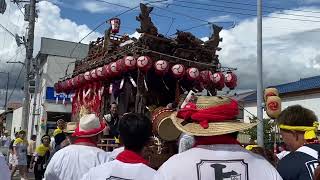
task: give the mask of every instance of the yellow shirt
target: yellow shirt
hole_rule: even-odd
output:
[[[38,146],[35,151],[38,156],[45,156],[46,152],[49,151],[49,147],[47,147],[42,144]]]
[[[64,133],[62,132],[64,131],[59,128],[58,128],[54,130],[53,136],[55,136],[60,133]]]

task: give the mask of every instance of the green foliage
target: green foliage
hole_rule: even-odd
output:
[[[274,141],[275,134],[274,133],[275,122],[270,120],[271,119],[263,119],[264,131],[264,141],[265,147],[272,146],[272,144]],[[246,134],[250,135],[250,138],[252,142],[257,140],[257,126],[254,127],[243,132]],[[256,123],[258,121],[257,117],[253,117],[249,118],[251,123]]]

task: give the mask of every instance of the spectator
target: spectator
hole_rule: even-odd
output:
[[[16,167],[17,163],[16,165],[17,161],[15,155],[14,157],[13,149],[13,145],[16,138],[17,139],[19,136],[19,132],[16,132],[15,135],[15,139],[13,139],[10,143],[9,148],[9,168],[12,172],[12,177],[13,175],[16,171]]]
[[[295,180],[312,180],[314,175],[314,171],[318,164],[318,153],[320,150],[320,146],[319,141],[316,136],[316,132],[318,128],[318,120],[314,112],[299,105],[295,105],[289,107],[282,111],[280,115],[277,120],[279,125],[281,135],[286,145],[291,152],[280,160],[277,168],[279,172],[283,179],[288,180],[294,179]]]
[[[0,153],[0,179],[3,180],[10,180],[10,171],[8,166],[7,165],[5,158],[1,152]]]
[[[49,161],[50,153],[50,136],[48,135],[43,135],[41,139],[41,143],[36,149],[34,154],[33,155],[30,167],[30,169],[34,169],[35,180],[42,180],[44,177],[45,170],[47,165]]]
[[[30,163],[36,148],[36,135],[32,135],[31,138],[30,142],[29,140],[29,145],[27,151],[27,167],[30,167]]]
[[[117,103],[113,102],[111,105],[110,110],[110,114],[108,114],[104,116],[105,121],[108,126],[109,134],[112,138],[115,137],[117,138],[119,135],[119,127],[118,129],[119,123],[119,118],[120,118],[118,114],[118,107]]]
[[[238,113],[238,103],[234,100],[228,98],[216,97],[209,97],[203,102],[191,103],[187,103],[185,107],[178,111],[173,113],[171,117],[176,127],[183,132],[194,135],[195,139],[195,143],[194,148],[173,156],[160,167],[154,179],[157,180],[195,180],[199,179],[204,180],[245,179],[270,180],[283,180],[274,167],[262,157],[244,149],[237,140],[238,132],[252,127],[256,124],[244,123],[236,120]]]
[[[26,133],[24,130],[20,130],[19,133],[17,140],[16,138],[13,144],[13,155],[16,160],[17,167],[19,171],[19,173],[22,179],[27,179],[28,175],[28,173],[27,168],[28,170],[27,163],[27,153],[28,143],[26,139],[25,140]],[[11,175],[13,178],[14,172],[14,170]]]
[[[91,169],[89,172],[82,177],[82,180],[95,180],[118,179],[145,180],[152,180],[156,171],[148,167],[148,162],[142,158],[142,151],[144,147],[150,139],[152,132],[152,125],[150,120],[144,116],[132,113],[128,113],[122,117],[119,124],[120,138],[124,145],[125,150],[118,155],[115,160],[101,165]]]
[[[62,133],[64,132],[65,126],[66,124],[64,120],[63,119],[59,119],[57,122],[57,129],[54,130],[53,136],[55,137],[57,134]]]
[[[88,172],[90,168],[97,166],[108,161],[108,153],[105,152],[97,147],[97,144],[100,140],[100,136],[103,131],[106,127],[105,123],[101,122],[98,117],[94,114],[87,114],[80,118],[80,121],[74,133],[73,134],[76,138],[74,144],[68,146],[56,152],[50,161],[46,170],[45,175],[45,180],[79,180],[84,174]]]

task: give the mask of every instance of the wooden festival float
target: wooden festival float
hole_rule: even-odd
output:
[[[157,28],[153,23],[151,19],[150,14],[153,8],[149,7],[144,4],[140,4],[141,13],[135,19],[140,22],[140,27],[136,31],[142,34],[139,39],[131,38],[127,35],[118,35],[120,24],[120,19],[116,18],[112,18],[108,22],[111,26],[105,32],[105,36],[94,41],[89,44],[89,49],[88,56],[84,59],[77,61],[72,76],[56,83],[54,87],[57,93],[61,93],[72,94],[72,114],[73,120],[76,120],[80,112],[83,107],[97,114],[102,118],[112,101],[118,101],[120,114],[128,112],[133,112],[144,113],[152,119],[154,127],[154,141],[146,149],[146,158],[150,160],[153,167],[157,168],[172,155],[176,153],[177,147],[177,140],[180,134],[173,126],[170,116],[172,110],[166,109],[167,104],[175,102],[179,105],[184,99],[183,95],[192,90],[195,92],[200,92],[206,89],[209,95],[215,96],[217,91],[222,89],[226,86],[230,89],[234,89],[237,84],[237,76],[232,72],[236,69],[222,67],[219,61],[219,56],[215,53],[221,50],[218,45],[222,40],[218,34],[223,28],[212,24],[213,30],[212,36],[205,43],[189,32],[177,31],[175,38],[169,38],[159,33]]]

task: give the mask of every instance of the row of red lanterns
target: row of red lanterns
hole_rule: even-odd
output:
[[[116,78],[121,76],[121,74],[130,71],[135,70],[137,67],[141,72],[145,73],[150,70],[153,66],[156,74],[159,76],[164,76],[170,71],[175,78],[180,79],[184,77],[191,81],[195,81],[200,80],[203,84],[207,84],[214,83],[215,87],[219,90],[223,89],[225,85],[230,89],[234,89],[237,85],[237,77],[233,72],[229,72],[225,75],[221,72],[212,73],[212,72],[208,70],[200,71],[195,67],[191,67],[187,69],[184,65],[180,64],[176,64],[170,67],[170,64],[165,60],[158,60],[154,64],[150,57],[146,56],[141,56],[136,59],[132,56],[127,56],[122,59],[117,60],[117,61],[84,73],[79,75],[75,77],[62,82],[55,83],[55,89],[57,93],[63,92],[67,92],[81,87],[85,84],[89,83],[96,81]]]

